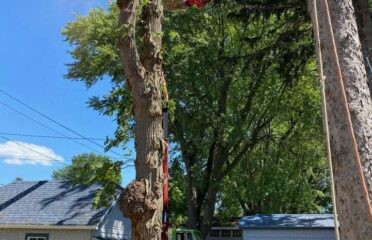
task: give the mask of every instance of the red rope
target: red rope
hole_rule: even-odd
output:
[[[161,239],[163,240],[167,240],[168,238],[167,234],[169,226],[170,226],[168,217],[168,205],[169,201],[168,172],[168,144],[165,140],[164,142],[163,163],[163,218],[162,235]]]
[[[191,6],[194,5],[198,8],[202,8],[203,7],[210,2],[212,1],[210,0],[186,0],[186,3]]]
[[[164,141],[164,150],[163,167],[163,205],[164,209],[168,209],[169,198],[168,189],[168,143]]]

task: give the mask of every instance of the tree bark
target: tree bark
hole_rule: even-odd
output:
[[[143,214],[134,214],[130,217],[132,221],[132,240],[161,239],[163,196],[163,174],[162,169],[163,147],[162,110],[161,82],[162,70],[162,63],[160,55],[161,43],[161,37],[163,14],[162,0],[149,0],[142,10],[142,28],[143,32],[141,37],[143,41],[141,54],[138,53],[136,42],[136,23],[140,5],[139,0],[118,0],[117,3],[120,9],[120,16],[119,25],[122,35],[119,40],[118,45],[121,59],[124,69],[125,75],[132,94],[134,106],[136,159],[135,163],[136,171],[136,182],[144,182],[145,191],[140,202],[128,203],[122,203],[123,207],[142,209]],[[154,209],[150,208],[155,205]]]
[[[214,214],[215,211],[216,199],[219,187],[219,183],[216,182],[212,183],[209,189],[208,190],[205,201],[205,205],[204,214],[202,220],[201,228],[201,232],[203,239],[206,239],[211,227]]]
[[[361,41],[362,51],[364,57],[367,74],[369,85],[370,91],[372,95],[372,18],[371,14],[368,9],[368,0],[353,0],[356,14],[356,18],[358,29],[360,41]]]
[[[189,228],[196,229],[197,227],[198,220],[197,213],[197,193],[196,189],[194,185],[194,180],[192,170],[190,166],[185,167],[187,168],[187,175],[187,207],[188,205],[187,213],[188,219],[187,224]]]
[[[367,82],[366,71],[364,64],[354,11],[351,1],[347,0],[337,0],[333,1],[317,0],[317,10],[314,14],[313,1],[309,1],[314,28],[316,28],[315,13],[319,20],[320,42],[322,61],[324,68],[324,76],[320,77],[325,80],[325,84],[327,111],[329,122],[331,152],[336,194],[336,203],[341,239],[360,240],[372,239],[372,224],[368,210],[370,199],[364,193],[363,176],[366,181],[368,193],[372,196],[371,186],[372,160],[372,104]],[[353,127],[363,170],[362,174],[358,174],[358,166],[354,149],[352,136],[347,118],[347,109],[344,103],[340,78],[342,79],[345,89]],[[339,78],[336,55],[333,46],[331,31],[335,34],[335,40],[342,74]],[[333,29],[330,29],[327,12],[327,2],[328,2]]]

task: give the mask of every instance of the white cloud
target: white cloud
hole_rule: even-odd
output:
[[[39,145],[28,143],[16,141],[12,142],[13,141],[9,141],[4,143],[0,144],[0,157],[5,158],[4,163],[18,165],[30,164],[35,165],[39,164],[41,165],[50,166],[53,159],[59,161],[63,162],[63,157],[57,154],[51,149],[47,147]]]

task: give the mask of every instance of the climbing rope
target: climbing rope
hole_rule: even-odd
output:
[[[333,167],[332,158],[331,156],[330,137],[328,122],[327,106],[325,94],[325,87],[324,70],[322,60],[322,54],[320,40],[320,33],[319,28],[318,13],[316,0],[313,0],[313,8],[315,25],[314,29],[315,31],[316,42],[316,46],[318,49],[318,54],[319,70],[321,90],[321,97],[322,103],[321,101],[323,116],[323,125],[326,138],[326,142],[327,156],[328,164],[330,171],[330,180],[332,200],[333,206],[333,210],[335,229],[336,240],[340,240],[339,233],[339,228],[337,218],[336,198],[334,182]]]
[[[366,203],[370,221],[372,221],[372,208],[368,191],[368,189],[363,171],[362,164],[355,135],[349,107],[347,97],[346,91],[344,85],[344,79],[341,67],[337,50],[336,41],[334,36],[333,27],[331,19],[330,12],[327,0],[324,0],[328,27],[329,31],[331,37],[332,51],[336,60],[337,74],[341,91],[343,105],[344,105],[345,114],[347,121],[349,131],[352,142],[353,151],[355,158],[356,163],[359,177],[362,185],[363,190],[364,200]],[[318,41],[320,45],[320,37],[318,34]],[[317,16],[318,14],[318,10],[314,9]],[[319,32],[319,22],[317,26]],[[314,0],[315,5],[316,1]]]

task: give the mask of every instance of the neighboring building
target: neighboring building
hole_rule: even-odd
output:
[[[119,240],[130,239],[130,220],[122,216],[119,209],[116,201],[108,208],[96,210],[92,210],[92,206],[94,195],[100,187],[96,185],[89,186],[81,185],[74,187],[65,181],[41,181],[37,182],[19,181],[0,187],[0,240],[90,240],[94,239],[109,240]]]
[[[240,230],[238,226],[213,226],[210,231],[206,239],[207,240],[241,240],[243,239],[242,234],[242,230]]]
[[[239,222],[240,218],[238,217],[234,217],[227,220],[222,220],[218,218],[214,218],[212,222],[212,226],[210,230],[206,239],[207,240],[241,240],[243,239],[242,235],[242,231],[239,227]]]
[[[250,240],[276,240],[280,239],[291,240],[297,239],[306,240],[335,240],[334,219],[332,214],[274,214],[270,215],[255,215],[243,217],[240,221],[240,227],[243,232],[243,239]]]

